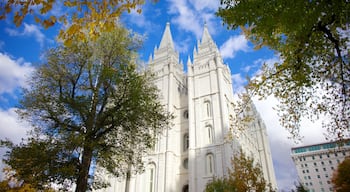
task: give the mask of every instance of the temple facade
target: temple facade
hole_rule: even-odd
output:
[[[228,175],[228,169],[232,168],[231,159],[233,155],[241,150],[254,158],[255,162],[261,165],[265,178],[273,187],[277,188],[268,138],[265,125],[252,103],[247,112],[255,118],[249,124],[247,129],[235,133],[235,136],[228,138],[232,130],[230,123],[230,115],[234,112],[230,103],[234,101],[230,68],[224,64],[217,46],[210,35],[205,25],[202,37],[193,53],[193,61],[189,58],[187,62],[187,72],[185,72],[183,64],[179,60],[179,55],[175,49],[169,23],[167,23],[159,46],[150,58],[148,67],[153,71],[156,77],[154,82],[160,90],[161,101],[165,108],[175,116],[171,127],[165,129],[164,133],[160,135],[153,150],[144,157],[145,170],[142,174],[132,175],[129,179],[108,177],[111,187],[99,191],[114,192],[200,192],[204,191],[206,184],[215,177],[223,177]]]

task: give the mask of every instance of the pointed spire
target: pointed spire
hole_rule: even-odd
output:
[[[188,66],[192,65],[190,56],[188,56],[187,64]]]
[[[159,49],[168,47],[168,46],[172,49],[174,49],[174,46],[172,37],[170,29],[170,24],[168,21],[166,24],[166,27],[162,37],[162,39],[160,44]]]
[[[204,26],[203,35],[202,34],[202,39],[201,43],[203,43],[213,41],[209,32],[207,28],[207,24],[205,22]]]

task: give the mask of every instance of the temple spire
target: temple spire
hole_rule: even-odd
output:
[[[201,43],[209,42],[213,41],[209,32],[207,28],[207,24],[205,22],[204,26],[203,35],[202,34],[202,39]]]
[[[163,34],[162,39],[160,44],[159,49],[168,47],[174,50],[174,45],[170,29],[170,24],[168,21],[166,24],[166,27]]]

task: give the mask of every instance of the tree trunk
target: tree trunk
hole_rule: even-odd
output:
[[[76,186],[76,192],[83,192],[87,191],[88,183],[88,179],[89,173],[92,157],[92,151],[91,147],[85,146],[83,152],[81,168],[80,168]]]

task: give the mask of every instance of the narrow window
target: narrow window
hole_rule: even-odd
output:
[[[211,117],[211,105],[210,101],[205,101],[204,105],[205,103],[205,113],[206,117]]]
[[[212,144],[214,141],[214,135],[212,126],[208,125],[206,127],[207,137],[206,135],[207,139],[207,144]]]
[[[155,186],[155,164],[152,163],[148,165],[147,174],[146,173],[147,177],[147,185],[148,185],[146,189],[148,189],[149,192],[154,192]]]
[[[183,142],[183,151],[187,151],[189,147],[189,136],[187,132],[185,135],[184,133]]]
[[[206,155],[206,167],[207,175],[212,175],[214,172],[214,159],[213,154],[210,153]]]

